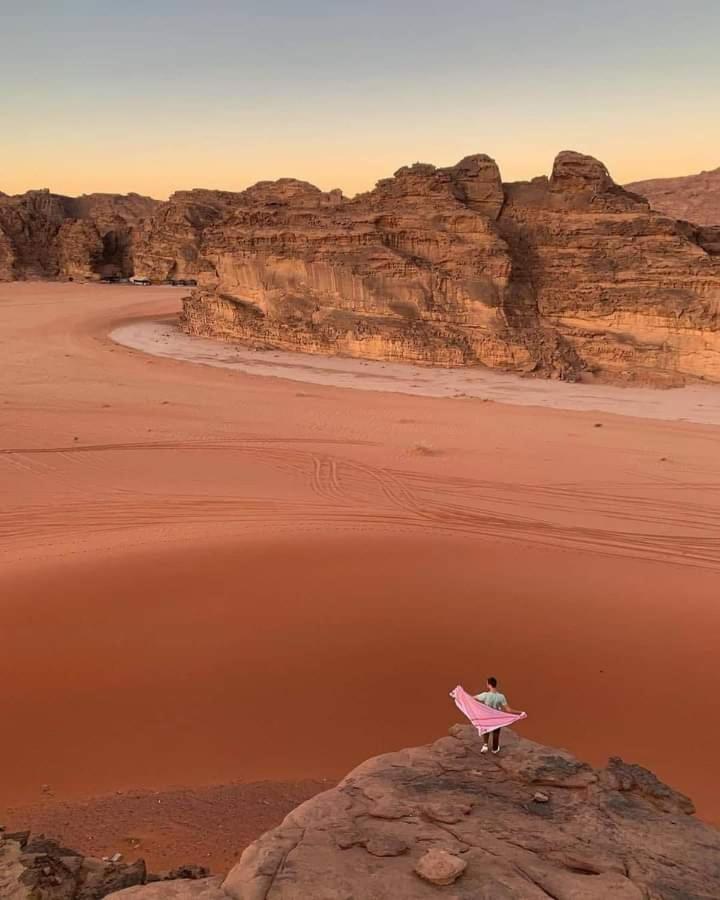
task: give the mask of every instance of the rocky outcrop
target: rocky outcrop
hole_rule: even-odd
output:
[[[156,208],[157,201],[137,195],[92,194],[74,198],[53,194],[45,189],[16,196],[0,195],[0,281],[33,278],[91,278],[103,275],[130,275],[133,271],[132,250],[133,228]]]
[[[133,885],[143,884],[146,879],[145,865],[141,860],[129,865],[120,862],[112,862],[86,857],[41,835],[32,837],[26,832],[9,834],[0,831],[0,897],[9,900],[98,900],[108,894]]]
[[[187,866],[161,876],[147,873],[145,864],[141,859],[128,864],[115,857],[111,860],[88,857],[41,835],[31,836],[28,832],[7,833],[0,827],[0,899],[5,900],[99,900],[108,895],[138,886],[144,887],[150,883],[174,885],[181,881],[183,897],[197,896],[199,900],[214,900],[207,892],[200,889],[213,885],[218,886],[220,879],[210,879],[207,870],[197,866]],[[194,893],[190,883],[200,885]]]
[[[197,273],[202,289],[185,308],[186,328],[192,333],[232,337],[263,346],[283,346],[315,352],[465,365],[482,360],[510,368],[533,367],[527,351],[513,337],[501,307],[512,267],[508,247],[496,227],[503,197],[498,168],[486,157],[472,157],[447,170],[419,164],[400,169],[392,179],[382,180],[374,191],[348,201],[338,192],[325,193],[306,183],[292,180],[260,184],[237,196],[220,221],[203,231],[200,254],[210,268]],[[143,257],[138,254],[138,268],[142,271]]]
[[[115,900],[228,900],[227,896],[221,888],[222,877],[218,876],[194,881],[162,881],[143,886],[127,888],[112,895]]]
[[[426,746],[377,757],[356,768],[336,787],[304,803],[274,829],[247,848],[221,885],[211,879],[187,885],[177,882],[134,888],[116,895],[118,900],[285,900],[421,900],[444,897],[450,900],[658,900],[712,900],[720,895],[720,833],[694,818],[692,801],[668,787],[642,767],[613,758],[605,769],[594,769],[567,753],[507,734],[499,755],[480,754],[481,741],[471,726],[453,726],[450,735]]]
[[[201,273],[212,273],[211,263],[201,256],[202,239],[205,229],[221,221],[224,213],[230,210],[238,195],[234,193],[196,189],[197,190],[175,192],[167,203],[159,205],[152,216],[148,217],[135,231],[133,245],[133,255],[137,260],[137,274],[157,282],[189,276],[194,278]]]
[[[506,203],[503,214],[504,233],[514,249],[514,276],[532,298],[540,320],[574,356],[578,372],[591,372],[607,378],[672,384],[697,377],[720,382],[720,260],[707,251],[692,228],[651,211],[645,200],[614,185],[603,165],[591,158],[563,152],[557,157],[550,179],[506,186]]]
[[[654,212],[645,199],[615,184],[603,164],[591,157],[567,151],[557,156],[551,176],[503,185],[496,164],[485,155],[472,156],[447,169],[419,163],[401,169],[370,192],[351,199],[290,179],[260,184],[241,193],[218,195],[212,205],[206,195],[178,194],[147,223],[135,263],[140,273],[160,279],[181,271],[198,277],[199,290],[185,301],[183,322],[189,334],[235,339],[250,345],[447,365],[484,365],[523,373],[575,379],[591,376],[617,380],[672,384],[694,379],[720,380],[720,237],[714,229],[701,229]]]
[[[638,181],[627,185],[627,189],[647,198],[652,208],[676,219],[684,220],[700,225],[720,225],[720,167],[710,171],[704,171],[694,175]]]
[[[403,167],[368,192],[351,198],[291,178],[257,184],[239,193],[199,190],[177,192],[164,204],[137,196],[91,195],[73,199],[40,191],[16,197],[0,196],[0,279],[136,274],[156,282],[195,279],[199,289],[184,303],[183,322],[187,333],[241,341],[252,346],[453,366],[481,365],[521,373],[574,380],[588,378],[670,385],[700,378],[720,383],[720,227],[679,221],[654,210],[643,196],[616,185],[603,164],[591,157],[566,150],[557,156],[550,176],[504,185],[494,160],[478,153],[444,169],[421,163]]]

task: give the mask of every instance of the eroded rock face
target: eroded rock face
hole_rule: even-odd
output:
[[[0,896],[5,900],[99,900],[109,894],[130,886],[144,884],[146,877],[145,864],[140,860],[131,864],[113,863],[83,856],[75,851],[63,847],[57,842],[40,836],[32,837],[27,833],[9,834],[0,832]]]
[[[209,878],[207,870],[199,866],[186,866],[161,876],[147,873],[145,864],[141,859],[128,863],[87,857],[41,835],[31,836],[29,832],[9,833],[0,828],[0,899],[5,900],[100,900],[107,896],[128,891],[128,897],[133,897],[136,890],[148,890],[143,898],[186,898],[190,900],[221,900],[220,878]]]
[[[132,252],[133,228],[157,206],[157,201],[137,195],[90,194],[75,198],[56,195],[43,189],[16,196],[0,195],[0,280],[14,280],[30,278],[91,278],[103,275],[130,275],[133,271]]]
[[[144,226],[144,242],[135,253],[138,273],[161,279],[177,273],[198,275],[199,289],[184,305],[184,326],[189,333],[237,340],[258,346],[447,365],[485,365],[512,371],[575,379],[591,374],[608,379],[672,384],[699,377],[720,382],[720,239],[714,230],[679,223],[651,210],[646,200],[615,185],[602,162],[567,150],[556,157],[551,176],[503,186],[495,161],[481,154],[444,169],[421,163],[403,168],[368,192],[350,200],[291,179],[257,185],[241,193],[193,197],[194,192],[175,197]]]
[[[165,204],[137,196],[93,195],[72,199],[37,190],[15,198],[0,194],[0,279],[136,274],[157,281],[197,279],[199,289],[185,302],[183,320],[187,333],[236,340],[255,346],[443,365],[483,365],[520,373],[575,380],[585,378],[672,385],[699,378],[720,383],[720,225],[690,224],[654,211],[644,197],[616,185],[600,160],[565,150],[556,157],[550,177],[503,185],[497,164],[485,154],[472,155],[445,169],[422,163],[403,167],[368,192],[351,199],[292,178],[260,183],[241,192],[198,190],[177,192]]]
[[[495,223],[503,200],[498,168],[486,157],[469,157],[456,167],[441,169],[419,163],[399,170],[394,177],[380,182],[374,191],[346,201],[339,192],[325,193],[306,183],[286,180],[256,186],[235,197],[219,222],[204,230],[200,254],[211,266],[199,272],[201,290],[185,307],[185,325],[191,333],[240,338],[255,345],[292,347],[306,351],[463,365],[484,360],[494,365],[523,369],[535,365],[524,347],[514,338],[502,310],[511,270],[510,252]],[[137,253],[138,271],[157,272],[156,255],[147,260]]]
[[[672,384],[695,378],[720,381],[720,259],[707,251],[692,228],[650,211],[646,200],[613,184],[603,166],[577,154],[560,153],[550,179],[506,186],[506,200],[500,228],[513,249],[514,279],[527,293],[540,321],[574,357],[578,372],[591,371],[610,379]]]
[[[251,845],[224,881],[223,890],[233,900],[423,900],[444,896],[458,900],[593,900],[676,900],[680,897],[707,900],[720,896],[720,833],[693,818],[691,801],[659,782],[649,771],[614,758],[606,769],[594,770],[569,754],[509,735],[499,756],[480,755],[481,741],[472,727],[454,726],[449,736],[427,746],[378,757],[361,765],[336,788],[311,799],[289,815],[281,826]],[[539,803],[533,799],[540,785],[547,800]],[[393,852],[377,853],[377,847],[389,847]]]
[[[137,274],[155,281],[161,281],[188,276],[195,277],[201,273],[209,275],[213,272],[211,262],[202,257],[203,231],[222,220],[224,214],[230,210],[238,195],[228,192],[197,190],[176,192],[167,203],[160,204],[151,216],[142,222],[133,234],[133,255]]]
[[[676,219],[684,220],[700,225],[720,226],[720,168],[688,176],[643,180],[626,185],[627,189],[647,198],[653,208]]]

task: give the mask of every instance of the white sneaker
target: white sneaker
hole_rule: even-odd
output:
[[[480,752],[483,753],[487,753],[489,749],[488,745],[486,744],[485,743],[482,747]]]
[[[494,754],[496,754],[500,752],[500,748],[496,749],[493,749],[492,752]]]

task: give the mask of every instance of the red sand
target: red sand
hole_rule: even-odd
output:
[[[0,722],[0,795],[8,806],[36,800],[44,783],[65,800],[118,790],[266,779],[334,777],[371,754],[433,739],[458,717],[446,693],[458,682],[478,689],[489,672],[499,676],[512,704],[530,714],[521,732],[600,762],[611,753],[646,765],[694,798],[702,815],[720,823],[720,788],[714,767],[720,727],[713,713],[720,675],[716,646],[720,615],[720,430],[714,427],[586,413],[301,385],[143,355],[111,344],[106,334],[117,322],[176,310],[180,294],[172,289],[25,284],[0,286],[3,377],[0,387],[0,634]],[[675,705],[669,729],[666,704]]]
[[[215,873],[227,872],[238,859],[244,848],[261,834],[278,825],[291,810],[330,785],[314,781],[303,781],[294,783],[268,782],[189,788],[161,792],[147,791],[129,791],[84,800],[58,801],[49,795],[42,801],[8,810],[3,821],[9,831],[31,830],[35,834],[43,833],[58,840],[61,844],[95,857],[112,856],[117,852],[122,853],[125,861],[144,858],[150,872],[158,873],[187,864],[203,865]]]

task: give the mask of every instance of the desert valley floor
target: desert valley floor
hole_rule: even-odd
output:
[[[694,798],[701,816],[720,824],[720,782],[717,777],[720,602],[720,430],[718,425],[489,402],[475,396],[433,397],[294,381],[138,352],[112,341],[110,333],[131,323],[177,313],[182,295],[177,289],[23,283],[0,285],[0,339],[4,372],[0,388],[0,715],[0,812],[40,802],[48,806],[126,791],[263,781],[290,782],[336,777],[373,753],[432,740],[458,718],[447,692],[458,683],[479,691],[487,674],[498,674],[513,706],[529,711],[521,732],[599,763],[612,753],[645,765]],[[671,403],[682,413],[682,397],[697,408],[697,395],[675,391]]]

